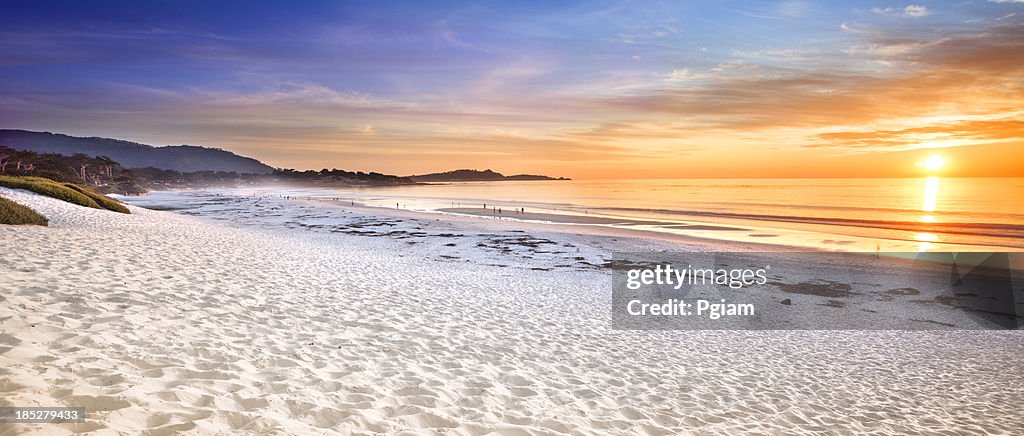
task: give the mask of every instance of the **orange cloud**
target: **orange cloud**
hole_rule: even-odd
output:
[[[968,140],[976,143],[1005,140],[1024,140],[1024,120],[973,120],[947,124],[938,124],[921,127],[892,130],[854,131],[826,133],[818,135],[822,142],[808,145],[806,147],[875,148],[883,150],[889,148],[912,148],[930,143],[946,141],[950,142]]]

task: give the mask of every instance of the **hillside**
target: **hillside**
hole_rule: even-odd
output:
[[[185,172],[148,167],[140,168],[126,168],[109,158],[91,156],[81,153],[66,155],[14,149],[0,145],[0,180],[6,176],[15,177],[45,178],[60,182],[85,185],[101,193],[140,194],[153,189],[180,189],[271,184],[289,184],[309,186],[383,186],[415,184],[411,179],[374,172],[349,171],[338,169],[330,169],[298,171],[293,169],[275,169],[269,173],[241,173],[233,171],[201,171]]]
[[[570,180],[566,178],[556,178],[540,175],[521,174],[517,175],[507,176],[489,169],[483,171],[466,169],[461,169],[447,172],[410,176],[409,178],[416,182],[449,182],[472,181],[487,181],[540,180]]]
[[[220,171],[241,173],[266,174],[272,172],[273,168],[255,159],[241,156],[222,149],[183,145],[159,147],[116,139],[93,137],[76,137],[60,134],[19,130],[0,130],[0,144],[19,150],[27,150],[42,153],[56,153],[66,155],[81,153],[91,156],[105,156],[119,163],[126,168],[139,168],[148,167],[185,172],[210,171]]]

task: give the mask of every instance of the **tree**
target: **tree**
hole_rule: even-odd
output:
[[[10,162],[12,157],[12,153],[0,151],[0,173],[6,172],[6,167]]]

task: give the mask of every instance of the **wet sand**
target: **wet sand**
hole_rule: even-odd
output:
[[[447,213],[520,220],[565,224],[604,225],[640,226],[662,226],[667,228],[693,230],[715,230],[726,231],[747,230],[737,227],[710,225],[687,225],[664,221],[643,220],[624,218],[613,218],[587,215],[543,213],[526,211],[521,213],[514,210],[503,209],[501,214],[492,209],[476,208],[444,208],[437,211]]]

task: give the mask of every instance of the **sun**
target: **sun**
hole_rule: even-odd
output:
[[[928,157],[923,161],[920,164],[930,171],[936,171],[942,168],[945,164],[945,159],[937,155],[933,155]]]

